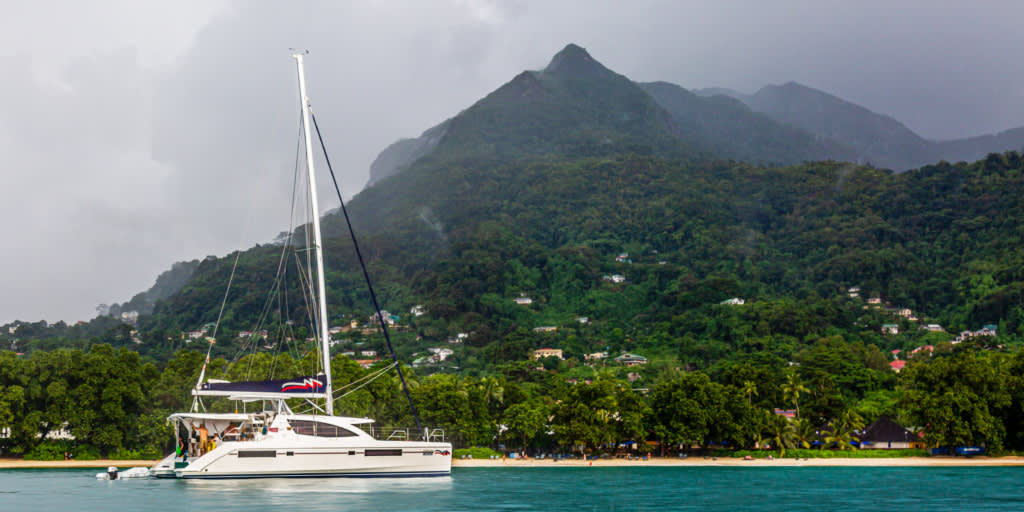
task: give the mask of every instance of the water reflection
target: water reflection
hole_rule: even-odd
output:
[[[366,509],[386,498],[390,508],[402,508],[426,510],[441,507],[452,498],[453,482],[452,477],[432,477],[428,478],[286,478],[223,480],[189,480],[172,482],[183,487],[188,502],[192,505],[202,505],[227,502],[232,508],[241,506],[277,504],[292,506],[299,505],[308,510],[314,510],[335,507],[341,509]]]

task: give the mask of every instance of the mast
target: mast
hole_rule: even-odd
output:
[[[311,141],[310,118],[310,104],[307,94],[304,74],[303,57],[308,52],[304,51],[291,55],[296,60],[302,111],[304,139],[310,199],[311,203],[317,273],[320,339],[322,344],[323,363],[325,378],[325,413],[333,416],[333,394],[331,381],[330,348],[322,244],[316,182]]]

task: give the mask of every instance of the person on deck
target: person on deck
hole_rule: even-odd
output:
[[[206,425],[201,424],[197,429],[193,424],[193,428],[198,432],[199,438],[199,448],[200,452],[199,455],[201,456],[206,453],[207,445],[208,445],[209,433],[205,426]]]

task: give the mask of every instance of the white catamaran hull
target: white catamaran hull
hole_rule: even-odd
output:
[[[446,443],[380,443],[355,445],[347,447],[298,445],[294,446],[254,442],[226,443],[174,472],[175,477],[189,479],[302,477],[418,477],[449,476],[451,465],[451,445]]]

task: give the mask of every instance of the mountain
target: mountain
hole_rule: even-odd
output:
[[[426,158],[456,159],[473,158],[494,160],[551,155],[568,156],[602,155],[628,151],[685,157],[706,156],[703,148],[682,137],[671,116],[635,83],[603,66],[580,46],[570,44],[556,54],[543,70],[524,72],[452,118],[426,131],[418,138],[399,141],[380,154],[371,169],[370,185],[401,171],[418,160]]]
[[[367,188],[382,179],[400,172],[420,158],[430,153],[440,142],[448,127],[448,120],[427,130],[416,139],[402,139],[390,145],[382,151],[371,164],[369,173],[370,177]]]
[[[740,100],[724,95],[700,96],[677,85],[665,82],[641,83],[642,88],[670,113],[684,135],[696,141],[720,157],[756,163],[790,164],[816,160],[856,160],[856,152],[832,139],[814,135],[792,125],[779,122],[764,114],[753,111]]]
[[[748,105],[754,110],[765,114],[778,121],[798,127],[818,135],[842,142],[856,149],[859,159],[884,167],[901,170],[917,167],[931,162],[931,144],[891,117],[875,113],[865,108],[820,91],[792,82],[781,85],[764,87],[749,97]]]
[[[144,292],[139,293],[123,304],[113,304],[109,306],[108,315],[117,317],[122,313],[126,313],[134,311],[141,315],[146,315],[151,313],[156,302],[164,299],[178,292],[190,280],[199,264],[198,259],[187,262],[175,262],[170,269],[160,274],[151,288]]]
[[[801,151],[841,151],[845,147],[773,119],[727,97],[704,98],[669,83],[636,84],[604,67],[578,46],[569,45],[542,70],[524,72],[415,141],[395,146],[383,161],[400,174],[381,178],[347,204],[383,306],[398,313],[422,303],[429,312],[403,332],[402,351],[420,352],[456,333],[470,333],[459,366],[479,372],[522,356],[524,346],[546,343],[547,338],[524,338],[515,333],[537,327],[562,326],[576,338],[551,338],[579,352],[607,347],[674,354],[693,366],[713,365],[728,353],[767,351],[789,362],[815,337],[840,332],[851,341],[900,348],[877,332],[883,318],[844,303],[851,285],[957,330],[999,322],[1001,331],[1024,334],[1024,290],[1019,229],[1022,160],[1018,153],[993,154],[974,164],[937,163],[905,174],[832,160],[774,167],[710,157],[715,152],[738,154],[746,140],[783,158]],[[299,285],[277,286],[274,269],[291,270],[299,253],[268,245],[243,252],[223,315],[225,339],[214,350],[232,350],[232,332],[276,319],[296,321],[309,317]],[[216,320],[232,268],[228,259],[202,260],[184,288],[157,303],[138,325],[172,351],[181,332]],[[332,324],[370,314],[344,220],[334,213],[323,218]],[[728,314],[716,306],[732,296],[765,305]],[[357,341],[380,351],[380,340],[367,333]],[[523,309],[512,298],[530,296],[534,305]],[[577,327],[578,315],[594,319],[589,327]],[[290,339],[305,340],[307,332],[296,332]],[[846,105],[851,116],[865,113]],[[771,134],[788,134],[774,143]]]
[[[741,101],[753,110],[762,113],[774,120],[806,131],[819,137],[830,139],[854,150],[856,156],[852,160],[901,171],[940,161],[972,161],[982,158],[988,154],[1024,148],[1024,128],[1009,130],[997,134],[945,141],[926,140],[892,117],[873,112],[863,107],[816,89],[792,82],[781,85],[768,85],[750,96],[725,88],[702,89],[694,92],[703,97],[729,97]]]
[[[985,135],[967,138],[934,142],[934,152],[933,161],[944,160],[952,162],[963,161],[972,161],[980,159],[991,153],[996,153],[1008,150],[1019,150],[1024,147],[1024,127],[1020,127],[993,134]]]

